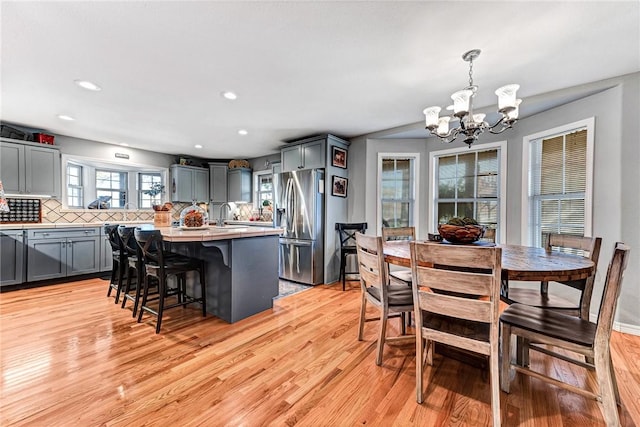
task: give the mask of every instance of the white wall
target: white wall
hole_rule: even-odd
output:
[[[514,244],[521,244],[522,141],[525,136],[590,117],[595,117],[594,187],[593,234],[603,239],[593,301],[600,300],[608,263],[612,255],[615,242],[624,241],[632,247],[617,311],[617,321],[624,331],[640,334],[640,191],[640,72],[584,86],[585,91],[595,94],[561,106],[520,120],[513,129],[499,135],[486,134],[480,137],[481,144],[507,139],[507,200],[518,201],[509,205],[506,218],[506,242]],[[420,152],[422,163],[420,169],[421,178],[420,228],[423,235],[429,232],[427,221],[428,200],[431,196],[427,185],[429,175],[428,152],[444,148],[437,138],[413,139],[375,139],[365,136],[352,140],[350,174],[351,181],[363,186],[350,202],[350,221],[366,221],[374,225],[376,218],[377,152]],[[598,312],[598,305],[593,304],[592,313]]]

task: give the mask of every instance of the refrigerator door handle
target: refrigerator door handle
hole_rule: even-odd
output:
[[[297,246],[312,246],[312,241],[305,240],[289,239],[280,239],[280,243],[283,244],[289,244]]]

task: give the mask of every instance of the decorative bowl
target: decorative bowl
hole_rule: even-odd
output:
[[[440,224],[438,227],[439,234],[446,240],[451,243],[458,244],[466,244],[475,242],[481,238],[485,230],[484,226],[476,225],[466,225],[462,226],[447,224]]]

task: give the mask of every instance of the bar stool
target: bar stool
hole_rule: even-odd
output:
[[[119,225],[117,224],[109,224],[104,226],[112,251],[113,262],[110,281],[107,296],[111,295],[112,290],[116,290],[115,300],[114,303],[118,304],[121,291],[123,286],[124,274],[125,269],[128,263],[126,253],[121,246],[117,230]]]
[[[345,291],[345,278],[346,274],[358,274],[360,271],[346,271],[346,263],[348,255],[353,255],[357,256],[357,249],[355,236],[357,232],[364,234],[367,228],[367,222],[362,223],[335,223],[335,229],[339,232],[340,246],[340,275],[342,282],[342,290]]]
[[[157,230],[142,230],[137,227],[134,231],[135,239],[142,252],[144,267],[143,293],[137,321],[141,322],[144,311],[157,316],[156,333],[160,333],[162,318],[164,310],[193,303],[200,303],[202,307],[202,316],[206,316],[204,261],[194,258],[172,253],[165,254],[161,232]],[[201,290],[201,298],[195,298],[186,293],[186,274],[190,271],[198,271]],[[156,278],[158,282],[158,297],[149,298],[149,284],[150,278]],[[177,287],[170,288],[167,280],[168,276],[175,276],[177,280]],[[177,296],[177,303],[165,305],[165,297]],[[150,307],[148,303],[155,300],[159,301],[157,309]]]
[[[127,226],[121,225],[117,229],[121,244],[127,255],[127,270],[126,281],[123,290],[123,296],[121,308],[125,308],[127,300],[134,302],[132,317],[136,316],[142,291],[144,272],[143,255],[141,249],[137,244],[134,236],[135,226]],[[135,288],[132,288],[132,273],[135,273]]]

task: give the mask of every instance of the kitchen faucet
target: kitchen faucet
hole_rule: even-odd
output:
[[[219,219],[217,221],[217,226],[222,227],[224,227],[224,222],[225,218],[224,215],[224,211],[225,207],[229,208],[229,211],[231,211],[231,207],[229,203],[225,202],[220,207],[219,215]]]

